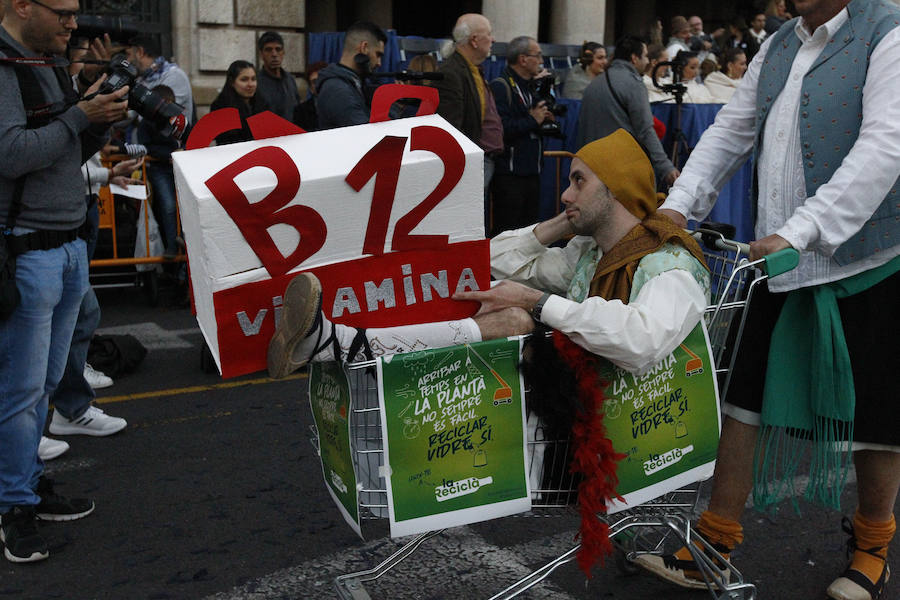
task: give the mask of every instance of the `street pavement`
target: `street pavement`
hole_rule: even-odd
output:
[[[100,333],[132,333],[150,349],[139,369],[98,394],[98,403],[108,413],[128,419],[129,428],[111,438],[66,437],[73,449],[46,467],[62,494],[94,498],[97,510],[84,520],[40,526],[52,546],[50,560],[20,566],[0,559],[0,599],[179,599],[252,600],[335,598],[334,577],[372,567],[399,548],[401,541],[390,540],[385,519],[365,522],[363,541],[345,524],[326,492],[318,459],[309,438],[312,421],[307,401],[305,370],[284,381],[269,380],[263,372],[227,381],[201,370],[202,337],[188,309],[174,306],[167,289],[160,291],[160,306],[150,307],[138,288],[98,290],[103,313]],[[449,530],[425,542],[418,551],[364,590],[374,599],[485,599],[572,547],[579,522],[572,512],[551,516],[506,518]],[[733,563],[756,586],[761,599],[822,599],[827,585],[846,565],[839,513],[801,504],[801,515],[785,503],[774,516],[747,511],[745,543],[733,554]],[[570,562],[521,597],[541,599],[710,599],[709,593],[678,590],[647,575],[628,575],[609,560],[588,579]],[[844,495],[844,513],[852,514],[853,481]],[[900,584],[890,584],[885,598],[900,598]],[[900,566],[896,553],[890,559],[895,572]]]

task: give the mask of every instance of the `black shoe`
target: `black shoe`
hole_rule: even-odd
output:
[[[82,518],[92,513],[95,507],[93,500],[79,498],[69,499],[54,493],[52,479],[41,476],[35,493],[42,499],[36,508],[37,519],[51,521],[69,521]]]
[[[38,531],[35,519],[35,506],[14,506],[10,511],[0,516],[0,537],[5,545],[4,554],[9,561],[17,563],[32,562],[46,559],[49,555],[47,542]]]

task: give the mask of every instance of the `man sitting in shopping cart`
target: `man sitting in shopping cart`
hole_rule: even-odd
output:
[[[502,233],[491,241],[491,274],[501,281],[486,291],[456,292],[453,299],[479,301],[482,307],[474,317],[461,320],[374,329],[359,329],[332,323],[322,311],[321,285],[312,273],[300,273],[286,288],[281,318],[268,348],[268,370],[271,377],[282,378],[310,361],[353,360],[425,349],[450,346],[530,333],[537,321],[561,332],[579,346],[631,372],[643,373],[673,351],[700,321],[709,298],[709,273],[697,242],[668,218],[656,213],[657,199],[653,171],[647,156],[631,135],[622,129],[584,146],[573,156],[567,189],[561,197],[566,211],[537,225]],[[575,234],[564,248],[548,246]]]

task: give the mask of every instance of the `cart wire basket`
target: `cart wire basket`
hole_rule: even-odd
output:
[[[632,573],[640,570],[634,561],[643,554],[659,554],[684,545],[689,548],[712,598],[719,600],[756,599],[756,589],[731,564],[690,526],[698,506],[702,480],[645,503],[611,515],[598,515],[609,525],[609,534],[617,551],[616,562],[620,569]],[[790,249],[749,262],[749,245],[725,238],[734,229],[727,225],[704,224],[691,234],[700,242],[711,273],[712,302],[704,313],[721,398],[725,397],[746,319],[745,309],[755,289],[767,279],[794,268],[798,259],[797,251]],[[383,478],[384,452],[378,402],[378,388],[374,373],[375,360],[347,364],[353,393],[350,414],[351,448],[355,468],[361,487],[359,494],[360,519],[382,519],[388,516],[387,486]],[[570,439],[547,432],[533,416],[529,416],[527,445],[532,494],[532,515],[549,516],[576,507],[578,482],[569,472],[568,463]],[[370,600],[363,584],[379,578],[418,549],[421,544],[444,531],[438,530],[419,534],[374,568],[335,577],[335,585],[339,599]],[[489,600],[514,598],[544,580],[558,567],[573,560],[581,545],[576,546],[494,595]]]

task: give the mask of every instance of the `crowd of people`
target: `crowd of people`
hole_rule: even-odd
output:
[[[725,416],[710,505],[694,527],[725,559],[744,538],[740,522],[759,459],[752,450],[761,436],[798,435],[833,451],[853,452],[858,484],[856,513],[849,525],[851,565],[826,591],[832,600],[871,600],[884,597],[888,549],[895,530],[893,512],[900,481],[900,435],[885,414],[900,363],[888,345],[900,322],[889,308],[899,295],[900,157],[892,149],[900,137],[900,101],[889,82],[900,52],[900,9],[885,0],[796,0],[796,20],[781,0],[772,0],[764,11],[706,33],[701,16],[672,17],[665,44],[658,20],[645,38],[625,34],[611,47],[585,40],[577,64],[561,74],[546,69],[539,41],[525,34],[508,41],[502,74],[488,82],[481,66],[492,54],[492,24],[483,14],[460,15],[443,56],[419,55],[409,68],[439,75],[423,83],[439,90],[438,113],[484,151],[485,225],[491,237],[491,274],[504,282],[484,291],[456,295],[482,304],[474,318],[395,329],[355,329],[333,324],[319,311],[321,287],[314,275],[301,274],[288,285],[281,319],[269,348],[269,374],[280,378],[312,360],[350,360],[350,348],[397,347],[406,338],[437,347],[530,332],[539,323],[558,331],[577,351],[600,356],[639,374],[675,348],[701,318],[711,290],[701,251],[681,228],[707,214],[728,177],[753,154],[755,161],[752,203],[756,224],[751,259],[790,247],[800,250],[800,268],[770,281],[748,307],[750,324],[738,350],[738,368],[723,408]],[[148,36],[116,48],[110,39],[76,38],[78,13],[68,4],[5,0],[0,20],[0,126],[0,217],[3,221],[0,310],[0,515],[5,558],[14,562],[38,561],[50,555],[37,520],[76,520],[94,511],[92,500],[61,497],[43,474],[43,462],[66,452],[67,444],[42,434],[111,436],[128,425],[93,405],[94,389],[113,382],[87,365],[86,346],[101,317],[86,274],[97,233],[96,188],[111,182],[127,185],[144,160],[167,257],[184,251],[177,223],[171,156],[182,144],[126,111],[129,86],[110,91],[99,63],[122,51],[138,69],[138,81],[181,109],[188,126],[197,119],[188,76]],[[268,110],[308,131],[368,123],[372,83],[384,56],[387,35],[374,23],[360,22],[348,28],[338,62],[308,65],[309,96],[302,99],[294,75],[284,69],[284,39],[274,31],[259,36],[257,56],[233,61],[211,109],[236,108],[242,127],[217,136],[216,145],[250,140],[249,117]],[[537,224],[545,138],[558,133],[555,96],[581,100],[576,146],[561,214]],[[681,171],[666,157],[651,111],[651,102],[673,102],[678,95],[686,102],[725,104]],[[693,556],[702,549],[684,547],[672,555],[639,557],[641,567],[683,588],[705,587]],[[33,69],[23,61],[68,54],[71,66]],[[834,347],[796,342],[798,327],[835,340]],[[101,166],[102,150],[131,157],[109,167]],[[392,116],[410,116],[416,106],[401,103]],[[659,207],[656,190],[669,192]]]

